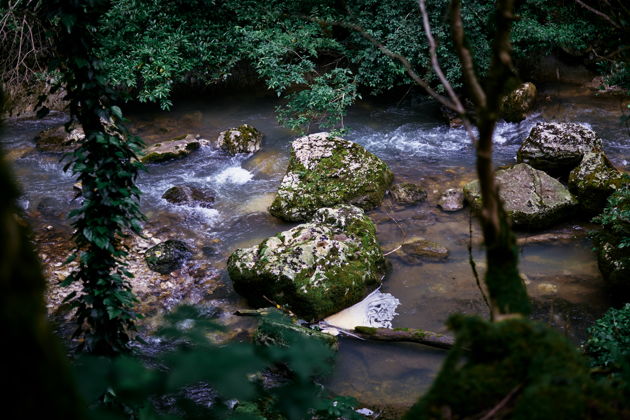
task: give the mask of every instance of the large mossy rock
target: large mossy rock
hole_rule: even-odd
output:
[[[148,147],[141,153],[140,160],[144,163],[159,163],[182,158],[188,156],[194,151],[199,149],[202,145],[207,143],[207,141],[193,135],[189,134],[184,136],[179,137],[159,143],[154,144]]]
[[[403,418],[410,420],[435,419],[559,419],[597,419],[628,418],[628,404],[620,390],[603,381],[597,381],[592,377],[586,360],[562,334],[541,323],[521,318],[513,318],[495,322],[484,321],[479,318],[456,315],[449,319],[449,328],[455,332],[456,344],[449,353],[431,387]]]
[[[526,164],[522,163],[507,169],[496,171],[496,181],[498,185],[500,197],[503,202],[505,210],[515,226],[535,229],[539,229],[547,227],[570,215],[577,205],[577,201],[561,183],[544,172],[535,169]],[[475,211],[480,211],[482,205],[479,181],[475,180],[465,186],[464,191],[466,198]]]
[[[220,133],[217,139],[216,144],[219,148],[231,155],[235,155],[239,153],[254,153],[261,149],[263,134],[255,128],[247,124],[240,125],[241,126],[224,131]]]
[[[530,82],[522,84],[504,97],[501,103],[501,115],[507,122],[519,122],[524,120],[533,107],[536,98],[537,90],[535,85]]]
[[[526,163],[535,168],[543,170],[554,176],[565,176],[580,163],[585,153],[601,150],[602,142],[595,132],[582,124],[572,123],[538,123],[531,131],[517,152],[517,161]]]
[[[180,268],[186,260],[192,256],[192,249],[184,242],[177,240],[168,240],[147,250],[145,254],[145,261],[150,269],[161,274],[168,274]]]
[[[291,155],[287,171],[282,181],[276,196],[269,210],[271,214],[288,221],[305,221],[320,208],[346,203],[355,205],[366,210],[372,209],[380,204],[386,191],[393,179],[393,174],[388,166],[380,159],[367,151],[360,145],[326,133],[319,133],[299,138],[293,142]]]
[[[77,147],[79,143],[85,136],[82,128],[79,123],[74,123],[69,127],[71,131],[67,132],[64,125],[47,129],[40,132],[34,139],[37,150],[50,153],[64,153],[71,152]]]
[[[577,198],[582,209],[590,215],[594,215],[603,209],[606,204],[608,197],[622,185],[622,174],[612,164],[606,157],[603,152],[590,152],[585,154],[579,165],[570,172],[568,185],[569,189]]]
[[[297,315],[309,320],[317,320],[337,312],[361,300],[365,295],[369,286],[378,284],[385,269],[385,260],[376,239],[374,225],[361,209],[348,205],[340,205],[333,208],[322,208],[316,212],[309,223],[302,224],[265,240],[257,246],[238,249],[228,258],[228,270],[236,291],[247,298],[253,304],[259,306],[269,305],[265,297],[279,304],[287,305]]]

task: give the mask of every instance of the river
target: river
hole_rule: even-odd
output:
[[[180,294],[154,293],[156,302],[150,309],[156,314],[182,302],[223,307],[223,320],[239,331],[246,331],[252,324],[234,319],[230,311],[247,304],[233,292],[224,266],[228,255],[237,247],[249,246],[292,225],[277,220],[265,212],[285,172],[293,133],[279,126],[274,115],[275,100],[250,94],[185,100],[172,111],[136,110],[130,114],[131,128],[150,145],[189,132],[212,140],[222,130],[248,122],[264,133],[263,149],[253,156],[229,157],[219,151],[206,147],[181,160],[147,166],[137,182],[143,192],[141,206],[147,217],[147,230],[155,239],[183,239],[201,251],[191,264],[208,279],[204,282],[190,280]],[[354,106],[345,119],[348,139],[359,143],[391,165],[397,182],[416,182],[426,186],[428,201],[415,206],[399,207],[387,199],[380,208],[370,212],[384,251],[393,250],[403,237],[423,236],[446,246],[451,253],[446,261],[408,265],[393,255],[388,257],[392,267],[380,290],[395,295],[401,302],[392,326],[421,328],[441,332],[450,313],[460,312],[488,316],[468,262],[467,244],[472,240],[474,257],[483,271],[483,253],[476,221],[469,238],[469,212],[445,213],[435,206],[440,193],[448,187],[459,187],[474,178],[474,150],[462,129],[453,129],[445,125],[434,101],[405,99],[401,104],[362,102]],[[586,337],[586,328],[609,307],[609,303],[586,232],[594,227],[584,220],[571,220],[546,232],[575,235],[576,239],[526,245],[521,248],[521,266],[535,309],[534,317],[550,323],[577,343]],[[414,344],[388,344],[342,339],[334,374],[325,384],[334,392],[352,396],[373,406],[408,407],[431,384],[446,353]],[[71,231],[64,215],[72,205],[74,179],[62,170],[59,155],[45,154],[33,149],[33,138],[41,129],[65,122],[64,114],[55,114],[44,120],[9,120],[0,136],[0,143],[8,151],[24,194],[21,202],[43,243],[53,244],[40,250],[52,276],[62,258],[50,255],[57,241],[67,242]],[[630,169],[630,141],[627,127],[619,123],[621,99],[595,97],[572,87],[555,86],[543,89],[538,112],[519,124],[499,123],[495,136],[495,159],[497,166],[514,163],[517,149],[534,124],[541,121],[566,121],[586,123],[602,137],[606,154],[619,169]],[[160,198],[167,188],[180,183],[194,184],[215,190],[216,202],[212,209],[175,206]],[[162,284],[177,284],[177,278],[153,274]],[[541,232],[519,232],[521,237]],[[192,268],[185,273],[194,278]]]

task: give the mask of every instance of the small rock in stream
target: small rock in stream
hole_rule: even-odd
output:
[[[438,206],[444,211],[449,212],[453,212],[461,210],[464,208],[464,195],[463,190],[459,189],[450,188],[445,191],[441,196],[438,202]]]
[[[168,274],[180,268],[186,260],[190,258],[193,253],[190,247],[184,242],[177,240],[168,240],[147,250],[144,257],[147,264],[150,269],[161,274]]]

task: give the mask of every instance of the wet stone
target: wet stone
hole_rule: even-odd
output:
[[[518,162],[526,163],[533,167],[544,171],[554,176],[565,176],[580,163],[585,153],[601,150],[602,142],[595,132],[584,125],[575,123],[557,123],[539,123],[534,127],[517,152],[517,158]]]
[[[197,206],[208,208],[212,207],[215,200],[214,193],[213,191],[206,188],[202,188],[186,185],[177,185],[168,189],[162,196],[162,198],[171,203],[176,205]]]
[[[392,199],[397,203],[403,205],[409,205],[418,203],[426,200],[427,196],[426,192],[420,185],[412,183],[401,183],[391,186],[390,192]]]
[[[185,242],[177,240],[168,240],[147,250],[144,257],[147,264],[150,269],[161,274],[168,274],[182,267],[183,263],[191,257],[193,253],[192,250]]]
[[[447,248],[438,243],[421,238],[411,238],[405,242],[397,253],[397,254],[402,261],[409,264],[417,264],[426,261],[442,261],[447,259],[449,255],[449,252]]]
[[[438,207],[447,212],[453,212],[461,210],[464,208],[464,192],[460,189],[456,189],[452,188],[446,190],[440,197],[438,203]]]
[[[239,153],[254,153],[261,149],[263,134],[255,128],[247,124],[240,125],[241,126],[224,131],[220,133],[216,142],[217,146],[224,151],[231,155],[235,155]]]

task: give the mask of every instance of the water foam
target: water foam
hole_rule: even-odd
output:
[[[254,175],[249,171],[240,167],[233,166],[235,167],[229,167],[213,177],[214,181],[218,184],[225,184],[227,183],[240,185],[244,184],[248,182],[252,179]]]

